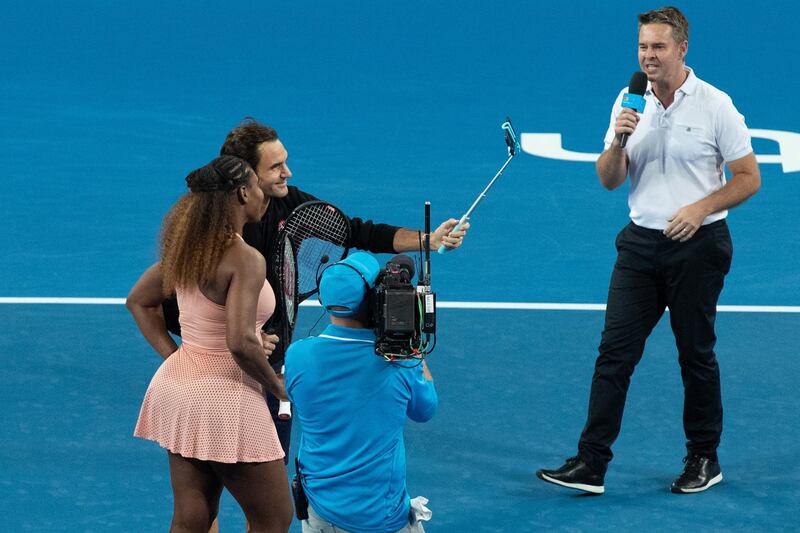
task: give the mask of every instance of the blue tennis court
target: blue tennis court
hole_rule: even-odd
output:
[[[536,469],[555,466],[574,453],[584,419],[617,233],[627,221],[626,188],[609,193],[599,185],[591,161],[576,161],[541,142],[543,134],[559,134],[564,152],[599,154],[614,98],[637,68],[636,14],[659,5],[637,1],[612,5],[581,0],[559,4],[534,2],[264,2],[34,2],[4,4],[1,157],[6,177],[0,287],[0,393],[7,411],[0,429],[0,510],[6,531],[164,531],[173,507],[165,454],[157,445],[131,437],[142,397],[161,359],[148,348],[121,302],[140,273],[156,258],[160,218],[184,190],[184,175],[216,156],[226,132],[248,115],[276,127],[287,149],[294,184],[355,216],[420,228],[425,200],[431,201],[434,221],[460,216],[506,158],[500,122],[510,115],[526,149],[511,164],[476,212],[462,250],[432,257],[432,281],[440,302],[437,346],[429,361],[440,398],[440,411],[428,425],[409,424],[406,434],[409,492],[430,498],[429,532],[628,531],[796,531],[800,491],[800,401],[796,392],[800,338],[800,164],[796,21],[800,11],[795,2],[778,1],[764,7],[740,1],[692,1],[679,5],[691,22],[688,63],[700,77],[730,94],[752,130],[762,177],[762,191],[728,216],[735,252],[716,323],[726,422],[719,454],[726,481],[706,493],[681,497],[668,492],[684,453],[680,371],[669,323],[660,322],[635,373],[604,497],[584,497],[544,484],[533,476]],[[244,517],[227,494],[220,510],[221,531],[243,531]],[[303,306],[296,338],[318,330],[319,307]]]

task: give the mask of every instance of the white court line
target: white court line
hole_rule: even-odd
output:
[[[126,298],[91,298],[69,297],[0,297],[0,304],[62,304],[85,305],[124,305]]]
[[[536,303],[514,302],[499,302],[437,301],[437,308],[466,309],[512,310],[553,310],[576,311],[605,311],[605,304],[572,303]],[[121,305],[125,303],[125,298],[89,298],[67,297],[0,297],[0,304],[60,304],[83,305]],[[780,313],[800,313],[800,306],[783,306],[719,305],[718,312]],[[311,299],[301,303],[302,307],[320,307],[319,301]]]

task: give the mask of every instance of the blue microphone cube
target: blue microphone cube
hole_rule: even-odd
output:
[[[646,101],[643,95],[636,94],[630,93],[624,93],[623,96],[621,106],[623,107],[632,109],[640,113],[644,112]]]

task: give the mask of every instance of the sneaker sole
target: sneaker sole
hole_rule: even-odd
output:
[[[582,491],[594,494],[604,494],[604,486],[598,486],[576,483],[567,483],[548,476],[543,473],[537,473],[537,476],[541,479],[547,482],[568,488]]]
[[[673,493],[684,493],[688,494],[691,493],[695,493],[704,491],[713,486],[717,484],[723,480],[722,474],[720,473],[709,481],[706,485],[697,488],[691,489],[682,489],[674,487],[671,489]]]

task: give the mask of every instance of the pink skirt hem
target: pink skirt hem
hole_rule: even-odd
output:
[[[184,343],[178,350],[164,361],[152,379],[144,398],[134,433],[138,437],[153,441],[175,454],[200,460],[226,463],[249,462],[264,462],[282,459],[284,454],[260,384],[241,370],[231,354],[204,352]]]

